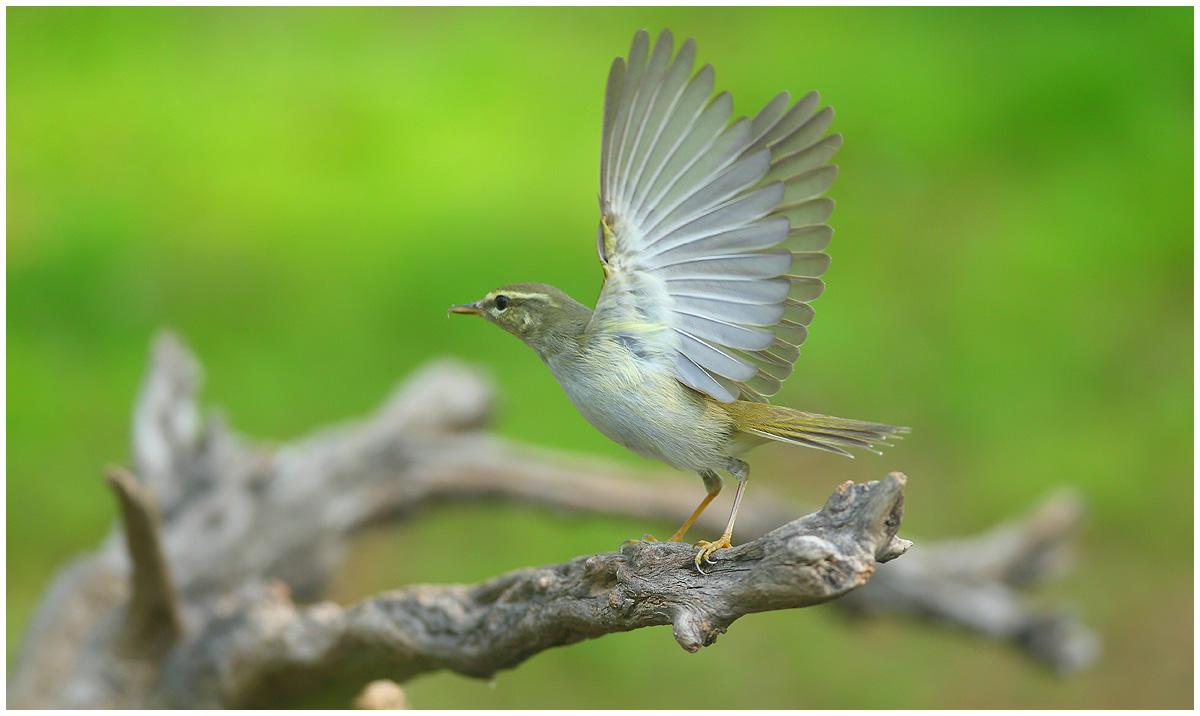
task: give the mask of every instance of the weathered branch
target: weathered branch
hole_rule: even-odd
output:
[[[300,696],[314,686],[351,696],[370,680],[385,677],[402,681],[428,671],[445,669],[482,678],[514,666],[540,651],[615,632],[672,623],[676,640],[689,652],[711,643],[734,621],[747,613],[808,606],[833,599],[867,582],[877,562],[901,555],[909,544],[895,537],[902,510],[904,477],[896,472],[880,482],[840,486],[822,510],[722,554],[708,577],[699,574],[692,563],[694,549],[685,544],[631,542],[617,552],[578,558],[560,565],[521,569],[474,586],[419,586],[381,595],[344,609],[328,603],[297,609],[281,588],[241,594],[245,604],[179,649],[171,662],[182,667],[175,680],[199,689],[171,688],[164,694],[177,705],[260,706],[279,703],[281,695]]]
[[[180,694],[198,704],[255,704],[263,684],[309,684],[337,677],[348,698],[373,677],[399,680],[428,668],[455,668],[463,673],[483,673],[523,658],[518,650],[505,654],[506,642],[483,639],[491,620],[522,602],[531,605],[549,597],[536,589],[538,574],[593,574],[584,568],[589,560],[626,579],[637,576],[651,555],[668,566],[691,550],[670,545],[629,546],[620,553],[579,559],[556,568],[523,570],[476,587],[415,587],[344,609],[330,604],[302,606],[322,598],[349,539],[364,526],[408,516],[431,501],[491,498],[544,505],[559,510],[634,516],[671,526],[693,508],[696,488],[685,480],[649,481],[629,468],[502,441],[482,432],[495,404],[489,383],[460,363],[438,362],[413,375],[375,415],[282,446],[260,446],[235,435],[215,415],[201,421],[196,396],[201,379],[197,361],[170,335],[156,342],[133,422],[135,474],[158,501],[163,519],[159,542],[165,563],[171,566],[149,582],[160,586],[173,584],[186,632],[161,659],[133,658],[115,648],[129,599],[131,562],[118,532],[95,553],[59,573],[30,626],[9,684],[10,705],[141,706],[182,702]],[[1041,576],[1046,556],[1072,534],[1070,519],[1048,527],[1048,539],[986,539],[962,549],[926,545],[878,571],[866,587],[833,602],[855,607],[860,614],[891,611],[962,625],[988,635],[1019,641],[1034,655],[1087,652],[1074,647],[1091,637],[1082,627],[1072,630],[1038,629],[1036,616],[1015,591],[1014,575]],[[743,539],[765,535],[799,513],[763,499],[763,491],[743,505],[738,533]],[[481,621],[480,640],[463,642],[451,653],[435,650],[429,636],[472,615]],[[978,605],[1028,616],[1025,638],[960,615]],[[751,542],[732,551],[723,566],[763,572]],[[1003,584],[992,603],[959,599],[967,585],[987,590],[989,584]],[[638,605],[654,604],[653,592],[621,581],[608,587],[612,593],[648,595]],[[726,607],[707,613],[715,630],[745,612]],[[970,570],[971,551],[1008,557],[983,558],[993,568]],[[575,639],[616,621],[579,621]],[[782,606],[796,606],[813,594],[795,590]],[[716,532],[721,526],[717,514],[702,520],[700,527]],[[897,569],[923,553],[924,570]],[[488,607],[489,590],[509,585]],[[420,668],[404,654],[429,656]],[[710,589],[729,579],[718,572]],[[512,648],[538,642],[528,635]],[[705,629],[687,643],[704,643]],[[825,539],[845,552],[849,544]],[[570,610],[552,612],[573,620]]]
[[[159,519],[153,499],[146,489],[140,485],[128,471],[118,467],[111,467],[106,470],[106,478],[117,496],[126,544],[132,563],[131,585],[132,589],[125,620],[125,646],[132,651],[151,656],[162,652],[181,634],[182,625],[178,601],[161,548]]]

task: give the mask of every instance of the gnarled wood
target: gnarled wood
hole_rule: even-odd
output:
[[[925,547],[875,572],[876,563],[899,555],[906,543],[894,538],[903,478],[842,488],[821,511],[799,520],[777,503],[749,500],[743,507],[738,534],[755,539],[722,554],[713,575],[701,578],[691,566],[690,546],[642,543],[550,567],[520,570],[474,586],[414,586],[343,608],[320,600],[351,537],[364,526],[409,516],[431,500],[507,499],[574,511],[620,514],[673,524],[695,504],[694,488],[688,481],[649,481],[613,464],[515,444],[482,432],[494,408],[492,388],[478,373],[454,361],[437,362],[414,374],[374,415],[279,446],[261,446],[234,434],[216,414],[203,419],[197,405],[201,369],[179,340],[166,333],[158,338],[134,413],[133,465],[140,484],[124,484],[122,495],[153,496],[162,515],[160,531],[129,529],[130,547],[116,530],[99,549],[59,573],[34,617],[9,682],[9,705],[40,706],[255,705],[269,692],[275,705],[325,683],[349,699],[373,678],[399,680],[437,668],[478,676],[509,667],[539,650],[614,631],[670,622],[684,647],[697,649],[746,612],[803,606],[834,598],[859,613],[896,612],[944,621],[1017,643],[1054,666],[1080,666],[1094,653],[1090,633],[1069,619],[1043,630],[1042,613],[1022,605],[1016,575],[1042,577],[1079,519],[1026,520],[979,539]],[[161,606],[187,627],[181,635],[166,626],[163,652],[119,649],[131,597],[139,591]],[[961,611],[979,608],[1016,615],[998,630],[988,618],[964,619]],[[967,586],[996,595],[992,601],[961,600]],[[700,528],[719,531],[721,515],[705,516]],[[145,560],[157,540],[163,569]],[[145,574],[131,591],[131,566]]]
[[[617,552],[580,557],[562,564],[517,570],[476,585],[423,585],[385,593],[345,608],[329,603],[297,608],[282,587],[269,585],[239,591],[225,618],[214,621],[180,645],[167,667],[172,679],[158,695],[164,705],[265,706],[304,696],[311,689],[341,694],[347,701],[369,681],[384,678],[402,681],[425,672],[446,669],[468,676],[487,678],[546,649],[612,633],[670,624],[677,642],[689,652],[710,644],[739,617],[753,612],[809,606],[833,599],[868,582],[878,560],[892,559],[905,552],[909,543],[894,536],[902,513],[904,477],[896,472],[879,482],[841,485],[821,510],[721,554],[709,576],[701,575],[693,565],[694,548],[686,544],[630,542]]]

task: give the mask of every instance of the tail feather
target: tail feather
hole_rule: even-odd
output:
[[[745,401],[738,401],[725,406],[733,419],[738,431],[763,438],[814,448],[850,457],[854,457],[846,448],[857,448],[880,454],[879,448],[889,446],[889,440],[900,439],[910,428],[803,412],[781,406]]]

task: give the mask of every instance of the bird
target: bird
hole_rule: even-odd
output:
[[[627,56],[613,59],[606,83],[600,157],[600,214],[596,245],[604,278],[594,310],[545,283],[512,283],[496,288],[474,302],[450,306],[449,313],[477,315],[520,339],[541,358],[578,411],[604,435],[636,453],[700,475],[706,495],[669,540],[679,542],[722,489],[726,473],[738,483],[726,528],[717,539],[697,541],[694,562],[700,572],[731,545],[736,518],[751,473],[744,453],[772,441],[853,457],[854,448],[876,452],[909,428],[800,411],[768,402],[790,375],[814,315],[811,303],[823,293],[833,202],[824,195],[839,171],[829,162],[843,142],[840,134],[827,134],[834,112],[812,91],[794,102],[786,91],[777,95],[752,117],[733,119],[730,93],[714,94],[714,71],[708,63],[695,72],[696,44],[690,37],[675,50],[673,33],[664,29],[653,44],[644,28],[635,34]]]

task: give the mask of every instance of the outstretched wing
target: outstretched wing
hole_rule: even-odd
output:
[[[743,399],[765,401],[791,372],[814,311],[809,304],[820,295],[829,258],[824,252],[833,231],[826,224],[834,203],[822,195],[836,177],[836,167],[826,164],[843,142],[839,134],[824,136],[833,116],[831,107],[818,111],[818,95],[812,92],[791,105],[788,93],[779,94],[752,119],[740,118],[731,124],[732,100],[727,92],[712,98],[714,74],[709,64],[693,75],[694,41],[686,40],[672,60],[673,36],[664,30],[651,51],[646,31],[636,33],[628,59],[614,59],[607,84],[601,160],[601,225],[597,248],[607,277],[592,320],[592,328],[628,337],[670,362],[679,381],[722,402]]]

